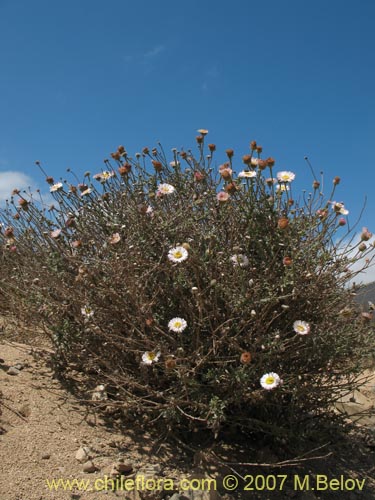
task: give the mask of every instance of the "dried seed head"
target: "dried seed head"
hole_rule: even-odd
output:
[[[243,352],[240,357],[240,362],[243,364],[250,364],[252,360],[252,356],[250,352]]]
[[[283,230],[284,229],[289,225],[289,219],[287,217],[283,217],[278,220],[278,228]]]
[[[165,367],[167,371],[172,370],[176,367],[177,363],[175,359],[171,358],[168,358],[165,362]]]
[[[118,171],[121,176],[125,176],[128,175],[131,170],[132,167],[131,164],[127,163],[123,163],[118,169]]]
[[[119,161],[121,157],[121,155],[119,151],[115,151],[117,152],[111,153],[111,157],[115,160]]]
[[[163,166],[161,162],[154,160],[152,160],[152,165],[153,163],[154,168],[157,172],[161,172],[163,168]]]
[[[231,194],[232,194],[238,190],[238,186],[234,183],[232,182],[225,186],[225,191],[226,191]]]

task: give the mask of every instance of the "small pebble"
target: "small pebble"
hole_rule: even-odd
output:
[[[88,461],[83,464],[83,472],[90,473],[96,472],[98,469],[92,461]]]
[[[11,375],[15,376],[20,374],[20,370],[13,366],[11,366],[7,371],[8,374]]]
[[[88,462],[87,461],[89,458],[90,453],[90,449],[87,447],[80,447],[76,453],[75,459],[76,458],[80,463]]]

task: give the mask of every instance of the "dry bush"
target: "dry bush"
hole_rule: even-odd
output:
[[[16,191],[1,215],[3,223],[2,289],[12,310],[32,322],[42,322],[51,333],[56,351],[55,361],[61,370],[73,367],[83,371],[90,388],[103,383],[102,400],[109,405],[113,404],[142,424],[150,421],[167,429],[213,429],[215,433],[228,426],[277,437],[306,427],[306,420],[326,415],[340,395],[358,386],[356,377],[375,345],[370,318],[354,309],[352,290],[344,285],[356,274],[351,268],[365,255],[369,266],[373,247],[368,241],[372,234],[363,229],[361,242],[351,247],[345,207],[334,201],[339,178],[334,179],[331,193],[325,199],[315,178],[310,195],[293,193],[293,174],[276,172],[273,158],[261,159],[262,149],[252,141],[249,153],[242,158],[243,169],[231,150],[227,150],[224,164],[215,166],[215,145],[205,146],[205,131],[197,137],[198,155],[174,150],[169,162],[161,147],[138,154],[133,160],[121,146],[105,164],[105,170],[94,176],[87,172],[82,183],[72,184],[45,176],[57,204],[47,210],[28,193]]]

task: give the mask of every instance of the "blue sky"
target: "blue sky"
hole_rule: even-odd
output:
[[[234,147],[239,169],[241,156],[247,153],[249,141],[255,139],[263,146],[265,155],[275,157],[278,169],[296,171],[298,186],[310,189],[312,179],[303,157],[308,155],[316,171],[324,170],[327,185],[336,174],[342,177],[337,201],[344,201],[354,222],[367,195],[367,207],[361,223],[373,230],[375,168],[373,154],[375,130],[374,0],[320,0],[309,1],[293,0],[237,0],[226,2],[189,0],[184,2],[171,1],[83,0],[0,0],[0,196],[19,177],[21,183],[29,179],[43,187],[43,178],[33,163],[38,159],[56,179],[69,167],[80,173],[100,170],[106,157],[122,143],[131,154],[161,141],[166,150],[176,147],[195,147],[196,128],[209,128],[209,139],[218,145],[217,163],[225,161],[224,149]]]

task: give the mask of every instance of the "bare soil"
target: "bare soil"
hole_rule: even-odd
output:
[[[229,461],[252,463],[276,463],[281,461],[279,456],[266,447],[259,449],[248,447],[240,451],[235,461],[231,447],[217,444],[199,452],[181,442],[166,444],[160,436],[139,433],[119,422],[111,428],[95,409],[76,398],[54,378],[47,362],[50,348],[43,335],[25,336],[22,343],[13,328],[13,333],[0,336],[0,388],[2,395],[0,399],[0,500],[79,500],[119,499],[156,500],[172,495],[173,491],[147,491],[127,492],[119,490],[85,491],[77,485],[68,490],[62,487],[52,492],[47,485],[46,480],[90,480],[91,487],[95,480],[110,476],[114,464],[121,462],[132,467],[126,477],[133,479],[142,474],[151,478],[172,478],[176,483],[186,474],[193,478],[217,478],[219,493],[185,492],[191,500],[212,500],[223,496],[227,498],[298,499],[375,499],[375,418],[373,410],[375,403],[375,375],[369,380],[360,392],[347,397],[340,405],[356,423],[356,430],[349,435],[330,442],[298,464],[280,464],[276,467],[260,466],[223,465]],[[302,478],[308,475],[313,484],[318,474],[327,475],[330,479],[337,478],[365,480],[363,490],[356,488],[352,491],[296,491],[294,481],[295,474]],[[250,476],[269,475],[286,474],[287,478],[281,491],[254,490],[244,491],[244,485],[250,483]],[[249,476],[236,492],[225,492],[222,487],[222,480],[225,474]],[[97,469],[94,473],[84,472],[84,464],[77,461],[76,454],[80,447],[87,447],[88,457]],[[21,363],[22,368],[17,375],[9,375],[8,368]],[[367,416],[358,417],[358,410],[367,410]],[[313,455],[322,455],[321,459],[307,460]]]

